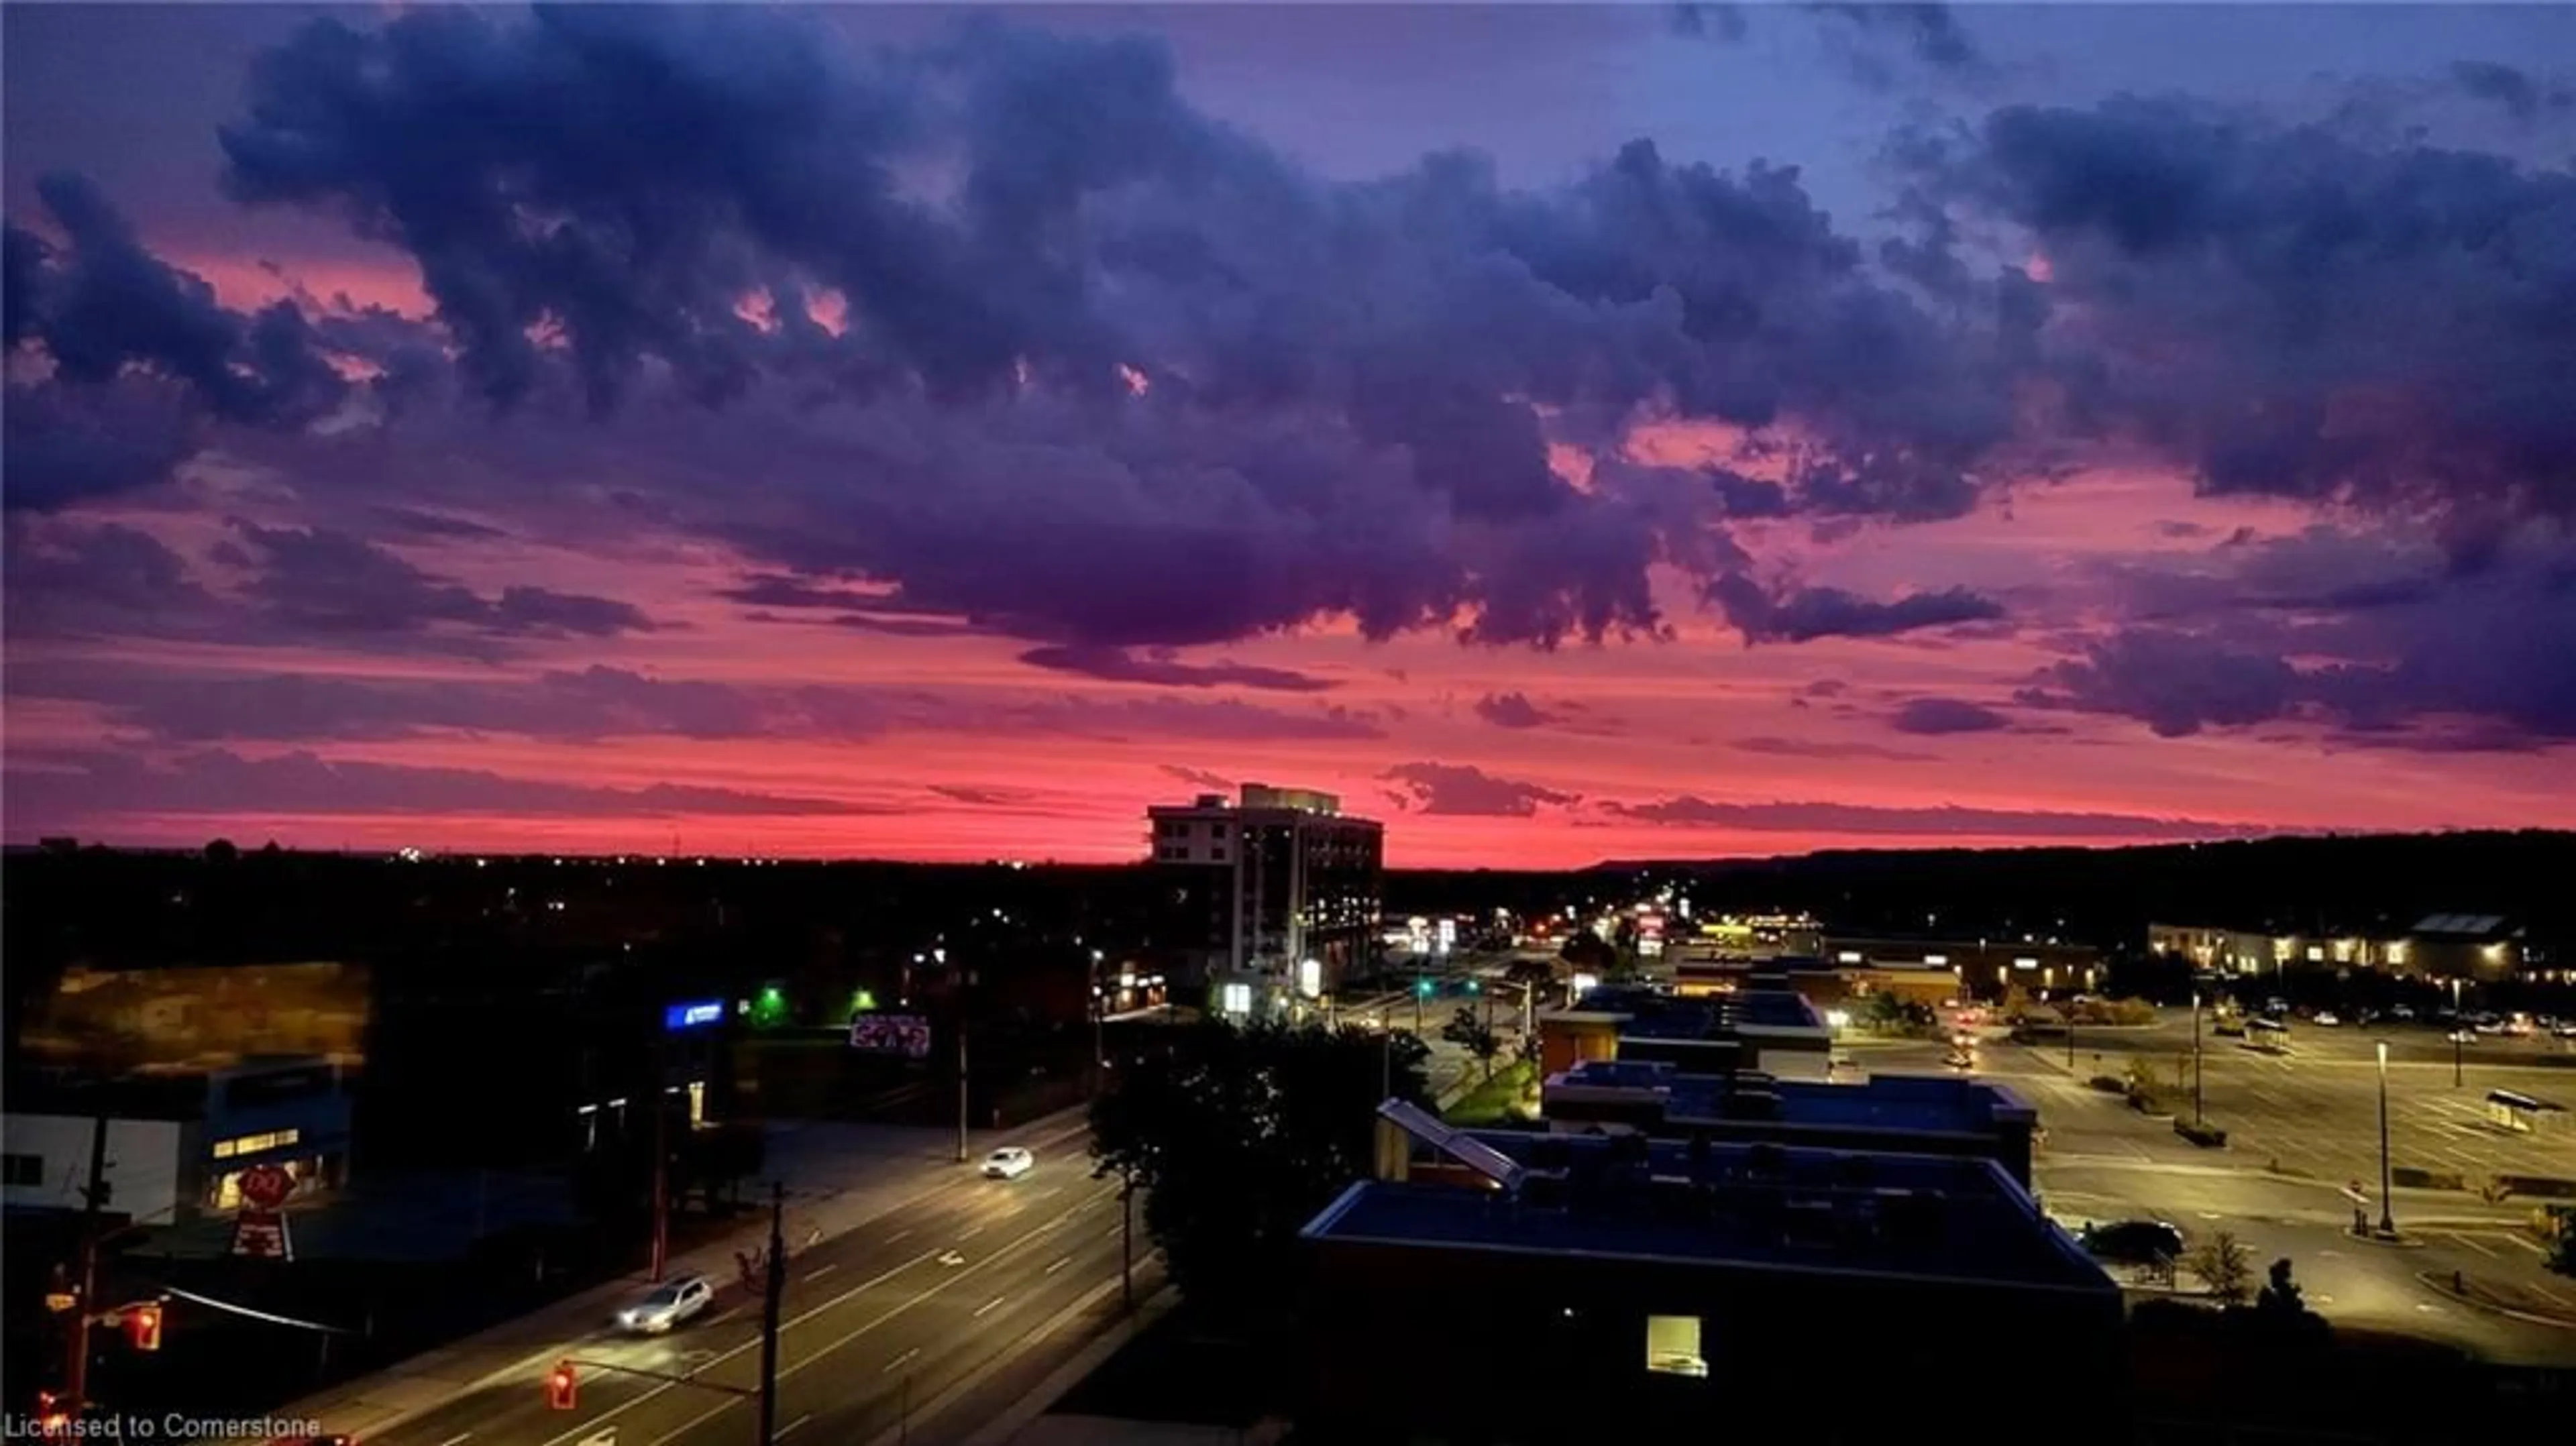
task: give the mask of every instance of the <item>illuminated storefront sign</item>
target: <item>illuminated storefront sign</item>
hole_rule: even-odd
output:
[[[665,1026],[667,1032],[678,1032],[717,1024],[724,1018],[724,1006],[721,1000],[705,1000],[666,1005]]]

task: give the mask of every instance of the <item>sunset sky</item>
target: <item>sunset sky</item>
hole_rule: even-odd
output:
[[[1387,823],[1391,864],[1519,866],[1931,844],[2128,843],[2270,832],[2576,824],[2576,10],[2557,7],[1251,7],[765,10],[11,5],[6,11],[6,838],[330,846],[1108,860],[1143,856],[1143,807],[1246,780],[1328,789]]]

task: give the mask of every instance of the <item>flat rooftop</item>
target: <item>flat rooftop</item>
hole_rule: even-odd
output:
[[[1981,1159],[1739,1145],[1709,1145],[1696,1157],[1681,1143],[1650,1143],[1637,1163],[1637,1142],[1578,1137],[1531,1137],[1533,1174],[1518,1196],[1433,1183],[1364,1181],[1354,1185],[1303,1229],[1307,1239],[1449,1249],[1562,1254],[1723,1267],[1870,1273],[1932,1281],[2098,1292],[2116,1288],[1998,1167]]]
[[[1934,1076],[1877,1076],[1862,1084],[1783,1081],[1758,1071],[1727,1075],[1689,1073],[1663,1062],[1623,1060],[1586,1060],[1546,1082],[1552,1087],[1658,1090],[1664,1092],[1667,1117],[1674,1120],[1761,1119],[1795,1127],[1872,1128],[1903,1132],[1984,1133],[2000,1118],[2031,1118],[2031,1108],[2008,1088],[1988,1081]]]
[[[1746,990],[1715,996],[1681,997],[1635,986],[1605,986],[1587,992],[1564,1014],[1618,1018],[1622,1035],[1665,1039],[1720,1038],[1744,1029],[1798,1029],[1822,1032],[1826,1026],[1804,997],[1790,990]]]

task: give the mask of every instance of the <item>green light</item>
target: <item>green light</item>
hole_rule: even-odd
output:
[[[1417,979],[1417,996],[1427,998],[1433,994],[1433,982],[1426,978]]]
[[[874,1011],[878,1006],[872,991],[861,987],[854,992],[851,1002],[852,1013],[861,1013]]]
[[[1481,994],[1481,981],[1474,979],[1469,979],[1466,985],[1466,991],[1471,995]]]
[[[761,997],[761,1004],[766,1007],[775,1008],[783,1003],[783,995],[781,990],[778,986],[772,985],[764,988]]]

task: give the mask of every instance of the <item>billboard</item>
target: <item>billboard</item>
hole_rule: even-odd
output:
[[[898,1054],[917,1059],[926,1057],[930,1053],[931,1037],[929,1022],[921,1016],[873,1013],[864,1013],[853,1017],[850,1026],[849,1044],[853,1049],[875,1053]]]

